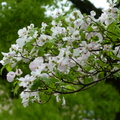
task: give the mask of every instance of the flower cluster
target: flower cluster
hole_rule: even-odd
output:
[[[32,24],[29,26],[19,30],[18,33],[19,37],[16,41],[16,44],[12,45],[8,53],[2,53],[4,56],[0,62],[10,71],[7,75],[7,80],[10,82],[14,81],[18,85],[24,89],[20,95],[21,96],[23,105],[26,106],[31,102],[35,102],[42,103],[42,96],[46,95],[50,98],[53,93],[56,97],[57,101],[61,96],[64,104],[65,100],[62,94],[67,94],[77,92],[88,88],[94,85],[100,81],[110,77],[113,74],[118,77],[120,72],[120,39],[119,16],[119,9],[112,7],[104,11],[98,19],[95,18],[96,13],[93,11],[91,11],[90,15],[82,15],[80,11],[77,10],[72,12],[70,15],[66,16],[62,13],[58,11],[54,16],[53,20],[49,26],[44,21],[41,25],[41,28],[37,28]]]

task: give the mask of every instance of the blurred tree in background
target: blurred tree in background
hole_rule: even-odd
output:
[[[66,100],[67,102],[65,106],[61,106],[61,103],[56,103],[56,102],[55,98],[52,98],[50,102],[46,104],[42,105],[37,104],[33,104],[27,108],[23,108],[22,103],[21,105],[21,100],[17,98],[12,99],[13,96],[11,94],[12,89],[12,85],[11,84],[6,82],[5,77],[6,72],[4,69],[3,74],[3,76],[0,76],[0,119],[3,120],[28,120],[26,119],[33,120],[39,120],[37,119],[46,120],[81,120],[85,119],[92,120],[115,120],[116,115],[116,113],[120,111],[120,106],[119,102],[120,100],[120,96],[118,92],[111,84],[106,84],[102,82],[96,86],[86,91],[80,93],[69,95],[66,96]],[[0,0],[0,51],[7,52],[10,45],[15,43],[15,41],[18,37],[17,32],[20,29],[33,23],[36,25],[34,26],[40,27],[42,21],[46,22],[50,24],[51,18],[47,18],[44,13],[46,9],[42,6],[45,6],[49,4],[49,6],[56,5],[56,3],[60,0],[54,0],[56,1],[50,0],[15,0],[9,1],[11,0],[4,0],[8,4],[2,5],[3,0]],[[70,0],[73,4],[74,7],[80,9],[82,13],[84,13],[89,14],[91,10],[95,10],[97,12],[97,16],[96,17],[100,16],[101,12],[101,8],[97,8],[87,0]],[[2,59],[2,56],[0,52],[0,59]],[[118,118],[116,118],[116,120],[118,120]]]
[[[73,4],[73,6],[80,10],[82,14],[83,13],[84,14],[85,12],[88,16],[90,13],[90,11],[94,10],[97,14],[96,17],[97,18],[101,15],[102,11],[102,8],[97,8],[88,0],[70,0]]]
[[[17,33],[17,31],[25,26],[27,26],[34,22],[35,26],[40,27],[40,25],[42,21],[47,22],[50,20],[46,18],[44,14],[45,8],[42,7],[48,4],[52,5],[53,4],[53,0],[20,0],[11,0],[13,1],[8,0],[4,1],[4,3],[7,2],[7,4],[2,5],[2,0],[0,0],[0,32],[0,51],[4,51],[5,52],[10,46],[10,45],[14,43],[18,36]],[[1,57],[1,52],[0,54],[0,59]]]

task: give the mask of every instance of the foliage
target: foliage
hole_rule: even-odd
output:
[[[47,19],[44,13],[45,9],[46,8],[42,7],[48,4],[51,5],[53,4],[53,0],[28,0],[30,1],[22,0],[11,0],[13,1],[8,0],[4,0],[7,4],[2,5],[3,0],[0,0],[0,33],[0,51],[8,51],[8,49],[10,46],[10,44],[13,44],[15,39],[17,39],[17,33],[18,29],[22,28],[23,26],[27,26],[29,24],[34,23],[35,25],[40,27],[40,24],[42,21],[47,22],[50,20],[48,19]],[[2,56],[0,52],[0,54],[0,59]]]
[[[103,83],[105,82],[101,82],[100,84],[90,89],[79,93],[71,94],[70,94],[65,97],[67,101],[66,105],[62,106],[61,105],[60,103],[56,103],[56,100],[53,98],[46,104],[41,105],[37,104],[32,104],[29,106],[25,108],[20,104],[21,100],[19,99],[14,99],[12,105],[11,109],[8,111],[5,111],[0,114],[0,119],[5,120],[19,120],[23,119],[36,120],[40,119],[45,120],[55,120],[53,119],[60,120],[81,120],[86,119],[91,120],[95,119],[108,120],[114,120],[115,118],[115,114],[119,111],[120,107],[119,103],[120,99],[120,97],[119,95],[114,88],[110,85],[107,85]],[[9,114],[10,110],[11,110],[11,114]],[[104,87],[104,89],[100,89]]]
[[[111,85],[107,85],[102,82],[100,83],[94,87],[86,91],[81,92],[73,95],[74,96],[68,95],[67,98],[67,102],[65,107],[60,110],[65,112],[61,113],[63,112],[60,113],[63,114],[65,119],[71,120],[73,119],[80,120],[87,119],[91,120],[95,119],[108,120],[114,120],[115,118],[115,112],[116,114],[118,110],[119,112],[120,107],[119,103],[120,97],[118,93],[116,91]],[[100,89],[103,87],[104,85],[104,89]],[[117,98],[115,97],[118,96]]]
[[[25,107],[31,102],[44,103],[42,99],[43,96],[47,95],[49,100],[53,93],[56,97],[57,101],[63,100],[63,104],[65,104],[65,100],[64,97],[60,98],[62,94],[68,94],[77,92],[85,90],[95,85],[99,82],[103,80],[107,79],[113,76],[117,78],[119,75],[120,69],[119,65],[120,59],[119,60],[120,52],[120,45],[119,41],[120,37],[119,19],[119,10],[112,5],[108,10],[104,11],[102,15],[97,19],[95,17],[96,13],[93,11],[91,11],[91,15],[83,15],[78,11],[74,11],[66,18],[62,12],[57,11],[53,17],[54,18],[50,25],[48,25],[43,21],[40,28],[36,28],[33,23],[29,26],[19,30],[18,33],[19,37],[16,41],[16,44],[11,45],[8,53],[1,53],[4,55],[3,60],[0,61],[6,68],[9,72],[7,75],[7,79],[10,83],[15,79],[14,83],[15,87],[14,90],[15,94],[19,88],[22,87],[23,91],[20,95],[22,99],[22,102]],[[22,72],[22,71],[28,68],[28,71]]]

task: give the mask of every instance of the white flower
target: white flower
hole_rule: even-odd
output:
[[[51,59],[53,58],[49,58],[49,64],[48,62],[47,66],[50,71],[54,71],[53,70],[55,66],[55,63],[52,61],[55,61]]]
[[[58,61],[59,65],[58,63],[58,69],[60,72],[67,73],[69,72],[69,68],[68,65],[69,61],[69,57],[67,56],[65,57],[63,57],[59,60]]]
[[[21,36],[23,38],[27,36],[28,34],[28,32],[25,26],[23,29],[18,30],[18,34],[20,38]]]
[[[76,31],[75,30],[73,27],[69,26],[68,28],[67,26],[67,30],[68,30],[70,34],[72,34]]]
[[[74,56],[79,56],[80,52],[80,48],[75,48],[77,49],[73,49],[73,56],[76,57]]]
[[[62,105],[65,105],[66,103],[66,101],[64,97],[62,99]]]
[[[12,82],[14,79],[16,75],[16,73],[12,71],[10,71],[7,75],[7,80],[8,82]]]
[[[56,97],[56,101],[59,102],[60,102],[61,99],[59,97],[60,94],[58,93],[54,93],[54,94]]]
[[[12,61],[9,59],[9,53],[7,53],[1,52],[3,56],[4,56],[2,60],[0,60],[0,62],[2,65],[6,65],[8,63]]]
[[[64,15],[64,14],[61,9],[57,9],[54,11],[53,18],[56,18],[60,16]]]
[[[61,72],[65,73],[67,70],[67,66],[64,64],[62,64],[62,61],[58,66],[58,70]]]
[[[20,95],[20,96],[22,99],[22,103],[24,107],[28,106],[29,100],[29,92],[25,92],[23,91]]]
[[[92,17],[93,15],[93,18],[96,14],[96,12],[95,11],[91,11],[90,13]]]
[[[40,36],[37,40],[36,43],[37,41],[37,45],[42,46],[48,41],[46,40],[51,40],[52,38],[52,37],[48,35],[43,34],[41,35]]]
[[[23,73],[21,70],[22,69],[16,69],[16,70],[15,74],[19,76]]]
[[[72,36],[71,36],[73,40],[72,41],[76,40],[80,40],[81,36],[80,38],[80,34],[78,30],[77,30],[73,32]]]
[[[5,65],[5,63],[3,59],[4,59],[4,57],[1,61],[0,59],[0,63],[3,65]]]
[[[25,40],[22,38],[18,38],[16,41],[16,42],[19,46],[20,47],[22,48],[25,44]]]
[[[83,20],[82,19],[78,19],[74,21],[74,24],[75,28],[81,28],[79,27],[83,24]]]
[[[35,31],[33,35],[33,38],[37,38],[38,34],[38,31]]]
[[[66,29],[64,27],[56,26],[55,28],[55,26],[51,28],[52,33],[53,31],[52,35],[53,37],[59,34],[63,35],[64,37],[66,34]]]
[[[116,17],[117,19],[118,15],[118,9],[116,8],[109,8],[108,10],[104,10],[102,14],[99,18],[99,19],[101,23],[105,23],[107,26],[115,20]]]
[[[100,44],[96,42],[90,42],[92,43],[88,44],[88,49],[91,50],[96,50],[100,48]]]
[[[20,49],[18,44],[12,44],[9,50],[10,52],[15,51],[22,50]]]
[[[18,38],[16,41],[16,42],[21,49],[26,43],[26,42],[30,42],[31,38],[32,37],[29,38],[26,37],[22,38]]]
[[[28,30],[30,30],[34,28],[34,24],[33,23],[29,25],[31,26],[27,26]]]
[[[33,71],[39,66],[34,62],[31,62],[29,66],[30,70]]]
[[[73,39],[72,37],[63,37],[62,39],[63,41],[67,41],[69,44],[72,43]]]
[[[29,64],[29,67],[31,71],[33,71],[39,67],[39,64],[40,66],[42,62],[43,64],[43,58],[41,57],[37,57],[34,61]]]
[[[103,48],[103,50],[111,51],[112,45],[104,45]]]
[[[113,50],[113,52],[116,56],[120,58],[120,47],[118,46],[114,48],[116,49]]]
[[[66,48],[62,48],[58,50],[60,51],[58,56],[57,57],[61,59],[62,57],[69,56],[71,52],[69,51],[70,47],[68,45]]]
[[[38,68],[31,72],[31,74],[35,77],[40,77],[41,75],[41,73],[44,69],[45,71],[46,64],[43,63],[37,67]]]
[[[83,17],[83,16],[79,10],[76,10],[72,12],[73,17],[74,16],[82,19]]]
[[[58,96],[61,94],[57,93],[54,93],[54,96],[56,96],[56,101],[59,102],[61,101],[60,97]],[[64,97],[63,96],[62,101],[62,105],[65,105],[66,103],[66,101]]]
[[[29,89],[25,89],[20,95],[20,96],[22,99],[22,103],[24,107],[28,106],[30,100],[31,102],[38,101],[39,103],[40,99],[40,98],[37,91],[35,92],[30,91]]]
[[[30,88],[33,83],[33,82],[35,79],[33,76],[27,75],[25,77],[17,78],[20,82],[19,86],[21,86],[25,88],[26,86],[26,88]]]
[[[2,53],[3,56],[4,54],[4,57],[7,57],[9,53],[0,52]]]
[[[44,22],[43,21],[41,27],[42,25],[42,29],[45,29],[48,25]]]

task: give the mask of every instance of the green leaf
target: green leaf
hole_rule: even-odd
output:
[[[120,78],[120,74],[118,73],[113,74],[114,76]]]
[[[41,80],[45,82],[45,84],[49,85],[51,83],[51,79],[49,79],[45,77],[41,77]]]
[[[35,80],[31,88],[32,91],[37,89],[42,85],[40,79],[41,78],[39,78]]]
[[[116,22],[113,22],[110,24],[109,25],[107,28],[108,31],[114,31],[115,25],[116,27]]]
[[[44,54],[44,49],[41,47],[39,47],[38,55],[41,56],[45,55]]]
[[[75,88],[70,85],[66,85],[65,87],[70,90],[75,90]]]
[[[9,70],[9,73],[12,69],[10,65],[11,64],[9,64],[5,66],[8,72]]]
[[[17,84],[14,89],[13,92],[15,96],[17,94],[20,87],[18,84]]]
[[[98,77],[99,79],[104,78],[104,72],[100,72],[98,75]]]
[[[120,70],[120,65],[119,64],[115,64],[115,66],[113,63],[113,66],[119,68]]]
[[[87,26],[89,27],[86,29],[86,31],[91,32],[93,31],[93,28],[91,26]]]

